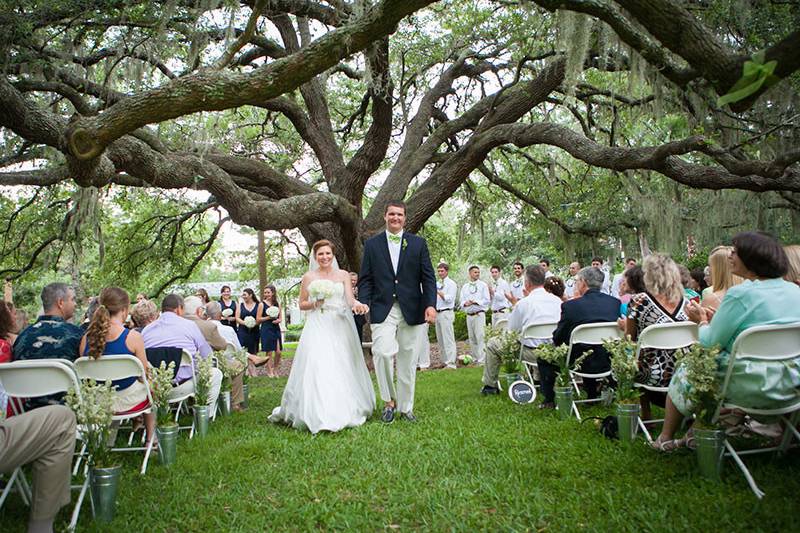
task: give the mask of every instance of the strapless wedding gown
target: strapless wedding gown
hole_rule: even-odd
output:
[[[298,429],[306,429],[315,434],[321,431],[335,432],[345,428],[359,426],[371,416],[375,408],[375,395],[371,379],[364,360],[352,313],[345,301],[343,284],[337,283],[335,296],[326,300],[323,308],[307,313],[304,327],[294,356],[291,370],[280,406],[275,408],[269,418],[271,422],[288,424]]]

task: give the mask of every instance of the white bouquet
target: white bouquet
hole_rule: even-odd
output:
[[[271,306],[266,309],[266,314],[268,318],[274,319],[278,317],[280,313],[280,309],[276,306]]]
[[[247,317],[243,319],[244,325],[248,328],[254,328],[256,325],[256,321],[255,317],[251,316],[247,316]]]
[[[223,310],[221,314],[222,314],[223,317],[227,318],[231,317],[234,313],[234,311],[233,310],[228,308],[228,309]]]
[[[309,294],[312,299],[317,301],[329,299],[335,295],[336,284],[333,281],[324,279],[318,279],[311,282],[308,288]]]

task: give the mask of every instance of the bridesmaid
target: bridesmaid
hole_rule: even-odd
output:
[[[266,352],[267,362],[267,377],[278,377],[278,371],[280,367],[281,352],[282,348],[280,323],[282,318],[282,312],[278,302],[276,289],[273,285],[269,285],[264,289],[262,302],[259,306],[258,321],[261,326],[260,334],[262,351]],[[267,310],[272,307],[278,308],[278,315],[273,318],[268,315]]]
[[[238,326],[235,315],[236,315],[236,302],[231,297],[231,286],[224,285],[221,289],[221,295],[219,301],[223,315],[221,319],[221,323],[231,327],[235,330],[237,330]],[[226,309],[230,309],[231,313],[230,317],[225,317],[224,314]]]
[[[259,334],[259,330],[257,322],[257,314],[259,307],[259,302],[253,290],[249,288],[245,288],[241,296],[241,300],[236,310],[235,319],[239,327],[237,332],[240,343],[250,354],[254,355],[258,352]],[[244,320],[248,317],[252,317],[256,320],[256,324],[251,328],[247,328]]]

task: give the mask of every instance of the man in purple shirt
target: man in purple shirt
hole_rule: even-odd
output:
[[[159,318],[145,327],[142,332],[145,348],[158,348],[173,347],[185,350],[196,357],[206,358],[212,353],[212,349],[207,342],[197,325],[191,321],[182,317],[184,310],[184,302],[182,297],[176,294],[169,294],[163,299],[161,307],[162,311]],[[191,379],[193,370],[187,365],[180,365],[176,375],[177,386],[173,390],[173,394],[180,395],[194,392],[194,384]],[[210,415],[214,418],[216,402],[220,391],[223,376],[221,370],[212,367],[209,399]]]

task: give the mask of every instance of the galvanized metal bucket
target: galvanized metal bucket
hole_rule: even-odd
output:
[[[90,471],[90,486],[95,520],[102,522],[111,522],[115,516],[116,501],[120,476],[122,469],[121,465],[107,468],[92,468]]]

